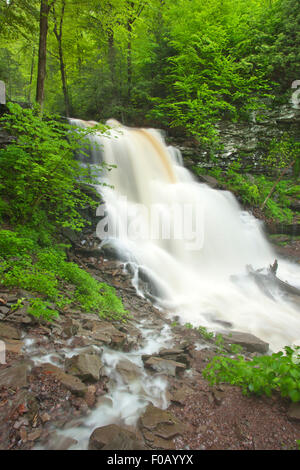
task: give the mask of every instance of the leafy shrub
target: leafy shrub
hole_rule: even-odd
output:
[[[258,207],[263,203],[273,186],[274,182],[271,178],[264,175],[253,175],[243,174],[240,162],[234,162],[228,168],[226,172],[217,166],[208,172],[235,194],[244,205]],[[264,211],[266,216],[280,223],[291,223],[294,217],[293,211],[288,207],[290,203],[290,197],[296,197],[300,194],[299,187],[292,179],[279,181],[274,191],[264,207]],[[203,173],[203,169],[194,166],[194,171],[199,174]]]
[[[90,197],[80,190],[79,181],[88,183],[93,182],[86,169],[74,158],[74,152],[82,146],[86,135],[95,131],[91,129],[77,129],[65,123],[61,123],[53,116],[45,116],[41,118],[37,111],[30,109],[22,109],[19,105],[10,103],[8,105],[10,113],[3,116],[0,120],[1,124],[16,140],[5,148],[0,150],[0,195],[4,202],[0,207],[3,216],[7,216],[16,224],[30,224],[35,227],[51,224],[55,226],[70,227],[75,230],[79,230],[86,223],[77,209],[88,206],[94,207],[96,203]],[[6,202],[9,201],[9,209]]]
[[[30,300],[30,305],[27,311],[28,314],[33,316],[38,319],[42,318],[47,321],[51,322],[56,318],[59,316],[58,312],[49,308],[50,307],[50,303],[37,298]]]
[[[37,298],[32,304],[29,313],[37,317],[41,316],[48,320],[54,316],[47,307],[49,301],[55,301],[58,307],[62,308],[71,303],[77,305],[84,311],[98,314],[102,318],[120,319],[125,318],[127,314],[120,299],[116,296],[114,288],[97,281],[87,272],[80,268],[77,264],[66,261],[66,256],[62,246],[41,247],[30,238],[22,237],[15,232],[7,230],[0,230],[0,283],[5,286],[12,287],[19,287],[41,295],[43,299]],[[74,289],[68,289],[68,297],[64,296],[66,284],[72,285]]]
[[[298,360],[294,360],[300,357],[300,347],[291,348],[287,346],[285,348],[285,354],[281,351],[272,355],[256,357],[250,361],[241,356],[233,358],[222,356],[216,356],[206,367],[203,372],[203,376],[213,385],[221,382],[225,382],[242,387],[243,393],[254,393],[258,395],[264,395],[271,396],[273,391],[279,391],[283,397],[288,397],[294,402],[300,401],[300,370]]]

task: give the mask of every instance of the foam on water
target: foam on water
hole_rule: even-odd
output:
[[[138,268],[146,269],[159,292],[153,301],[171,313],[180,317],[182,322],[216,328],[211,319],[231,322],[234,329],[251,333],[270,343],[272,350],[277,350],[300,339],[300,316],[299,307],[289,301],[275,286],[271,287],[272,295],[267,295],[247,273],[246,265],[250,264],[256,269],[266,267],[273,263],[276,255],[264,236],[262,223],[241,209],[237,201],[230,192],[217,190],[196,182],[192,174],[183,167],[179,150],[166,146],[162,134],[152,129],[135,129],[122,126],[113,120],[109,138],[98,135],[98,142],[102,145],[101,156],[109,164],[118,166],[106,175],[106,182],[114,187],[99,187],[105,201],[110,224],[118,227],[118,233],[112,237],[108,235],[123,253],[129,252],[134,262],[133,285],[141,295],[144,289],[140,286]],[[295,264],[279,259],[278,277],[300,288],[300,268]],[[166,237],[163,231],[166,223],[172,230],[179,229],[183,237]],[[183,209],[188,208],[183,219],[171,210],[174,204]],[[128,231],[128,226],[138,227],[143,236],[137,237]],[[148,217],[153,207],[160,207],[154,221]],[[184,232],[187,227],[193,228],[194,239]],[[153,231],[160,229],[160,236],[152,237]],[[194,220],[197,209],[199,217]]]

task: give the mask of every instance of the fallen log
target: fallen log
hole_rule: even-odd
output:
[[[300,289],[278,278],[276,274],[278,267],[278,263],[276,259],[274,264],[269,266],[267,274],[263,274],[264,269],[260,269],[256,270],[251,265],[247,265],[246,268],[249,274],[254,277],[255,281],[262,287],[265,292],[266,290],[264,283],[268,282],[272,282],[277,284],[279,288],[290,294],[300,296]],[[269,292],[267,296],[270,296]]]

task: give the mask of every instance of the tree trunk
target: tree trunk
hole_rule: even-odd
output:
[[[57,19],[54,7],[53,9],[54,25],[54,33],[58,42],[58,47],[60,67],[62,86],[63,93],[64,97],[65,109],[66,116],[69,117],[70,115],[70,104],[67,86],[67,79],[65,66],[63,52],[62,42],[63,24],[65,8],[65,0],[63,0],[62,5],[60,21],[59,29],[58,31],[57,24]]]
[[[32,59],[31,63],[30,76],[28,92],[28,102],[31,103],[31,91],[33,79],[34,68],[35,56],[35,47],[33,47],[32,54]]]
[[[114,33],[112,29],[109,29],[108,32],[108,53],[110,70],[112,83],[114,83],[115,79],[115,54],[114,37]]]
[[[44,86],[46,74],[47,41],[48,25],[48,19],[49,13],[51,6],[54,2],[54,0],[50,3],[50,0],[41,0],[40,13],[40,21],[39,44],[38,67],[36,99],[41,108],[42,113],[44,102]]]
[[[127,26],[128,34],[127,55],[127,71],[128,91],[128,98],[130,101],[131,97],[132,79],[132,47],[131,43],[132,39],[132,20],[131,18],[128,22]]]

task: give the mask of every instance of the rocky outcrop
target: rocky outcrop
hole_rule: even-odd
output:
[[[292,108],[290,104],[281,106],[278,106],[272,110],[265,110],[260,114],[264,115],[259,117],[257,112],[252,115],[252,119],[248,122],[244,122],[240,121],[236,123],[225,121],[220,122],[216,128],[223,148],[205,148],[198,145],[193,139],[179,138],[169,139],[172,144],[177,146],[182,152],[186,166],[198,165],[209,169],[214,167],[215,163],[209,160],[211,151],[218,159],[218,165],[225,169],[231,163],[240,159],[243,166],[251,173],[266,173],[266,168],[261,166],[261,158],[267,154],[272,139],[279,139],[286,132],[297,141],[299,141],[300,135],[299,131],[300,115],[300,110]]]
[[[100,374],[103,368],[103,365],[99,357],[95,354],[86,354],[82,354],[76,355],[66,360],[65,364],[65,368],[68,373],[75,376],[80,378],[83,381],[98,381],[100,377]]]
[[[0,322],[0,338],[14,339],[18,340],[21,339],[21,333],[19,329],[13,326],[6,322]]]
[[[72,393],[76,395],[84,396],[87,390],[86,386],[79,378],[72,375],[66,373],[61,369],[51,364],[42,364],[42,371],[46,374],[50,374],[54,377]]]
[[[242,346],[246,351],[253,352],[257,352],[263,354],[267,353],[269,349],[269,344],[263,341],[255,336],[251,334],[241,332],[233,331],[230,335],[226,334],[222,335],[225,344],[236,344]]]
[[[119,361],[116,367],[116,371],[120,374],[122,378],[125,383],[129,383],[134,381],[141,377],[142,373],[142,369],[129,360],[124,359],[124,360]]]
[[[292,420],[300,422],[300,403],[292,403],[289,408],[288,413],[288,417],[291,421]]]
[[[140,441],[134,433],[126,429],[116,425],[112,424],[107,426],[101,427],[95,429],[90,437],[89,444],[89,450],[145,450],[145,446],[142,441]]]
[[[27,386],[28,382],[27,376],[28,374],[28,365],[24,364],[19,364],[15,366],[8,367],[0,372],[0,387],[2,386],[9,387],[13,389],[21,388]]]
[[[144,413],[140,418],[139,423],[139,427],[148,446],[157,449],[173,449],[175,448],[173,440],[175,437],[183,433],[185,429],[184,425],[168,411],[159,409],[151,404],[149,404]]]

